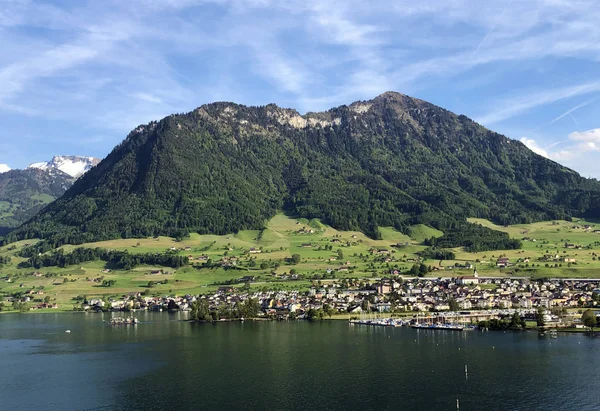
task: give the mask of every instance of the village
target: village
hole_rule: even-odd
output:
[[[138,310],[161,311],[189,311],[196,300],[205,300],[211,310],[218,312],[233,308],[249,300],[255,300],[260,308],[259,318],[284,320],[305,318],[310,311],[321,311],[330,318],[345,315],[349,318],[374,314],[425,315],[435,315],[455,313],[472,323],[511,315],[516,312],[525,318],[533,318],[540,309],[544,314],[546,323],[558,327],[581,327],[580,317],[583,309],[599,307],[600,301],[600,281],[596,279],[563,279],[533,280],[526,278],[485,278],[474,275],[453,278],[404,278],[396,276],[367,283],[363,280],[351,280],[318,282],[307,291],[246,291],[229,286],[220,287],[215,292],[199,295],[151,297],[136,293],[130,293],[117,299],[92,299],[83,301],[80,309],[86,311],[133,311]]]

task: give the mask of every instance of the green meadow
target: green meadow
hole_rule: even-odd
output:
[[[247,287],[254,289],[308,289],[312,284],[350,279],[369,280],[386,276],[394,269],[406,273],[419,258],[418,253],[426,248],[422,243],[424,239],[444,233],[423,225],[412,226],[410,237],[390,227],[381,227],[382,240],[374,240],[359,232],[339,231],[316,220],[295,219],[279,214],[270,220],[263,230],[249,230],[227,235],[191,235],[181,241],[166,237],[116,240],[85,244],[77,247],[95,247],[139,253],[174,251],[190,258],[190,264],[178,269],[147,266],[139,266],[131,270],[113,270],[102,261],[93,261],[65,268],[19,269],[18,264],[25,259],[16,256],[20,249],[36,240],[21,241],[0,248],[0,256],[11,256],[11,262],[0,268],[0,297],[34,289],[32,305],[48,297],[63,310],[72,310],[78,303],[75,297],[118,297],[128,293],[138,292],[151,296],[195,294],[213,291],[222,286]],[[600,263],[596,257],[600,252],[600,235],[592,231],[600,229],[600,224],[578,220],[573,222],[553,221],[502,227],[481,219],[470,219],[475,223],[508,233],[511,237],[523,239],[523,249],[469,253],[460,248],[454,249],[456,261],[422,260],[433,269],[425,276],[438,277],[453,277],[472,274],[472,269],[447,269],[451,265],[472,263],[481,276],[508,276],[590,278],[600,277]],[[502,256],[508,257],[513,265],[507,268],[496,268],[496,260]],[[538,261],[545,255],[557,256],[562,261]],[[206,256],[213,266],[206,268],[199,256]],[[223,259],[236,262],[229,267],[220,267]],[[102,286],[102,280],[115,280],[114,286]],[[300,257],[297,265],[290,262],[295,253]],[[72,251],[76,246],[63,246],[65,252]],[[163,269],[159,275],[151,273]]]

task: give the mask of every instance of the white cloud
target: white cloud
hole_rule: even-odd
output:
[[[162,99],[150,93],[140,92],[136,93],[133,93],[132,96],[133,97],[140,100],[152,103],[156,103],[159,104],[164,103]]]
[[[597,129],[593,129],[585,131],[576,131],[569,134],[569,139],[574,141],[587,142],[589,147],[595,148],[594,143],[600,143],[600,128],[595,128]]]
[[[580,171],[587,176],[595,175],[598,178],[598,171],[590,172],[590,170],[594,170],[598,160],[594,160],[600,150],[600,128],[583,131],[576,131],[569,134],[567,140],[556,142],[547,146],[542,146],[534,139],[523,137],[519,140],[534,152],[545,157]],[[565,145],[567,146],[558,150],[553,150],[559,145]]]
[[[3,173],[11,170],[11,168],[6,164],[0,164],[0,173]]]
[[[523,137],[519,140],[524,144],[531,150],[537,154],[547,158],[550,158],[547,151],[543,148],[539,146],[539,145],[535,140],[524,137]]]

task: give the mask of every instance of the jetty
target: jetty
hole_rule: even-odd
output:
[[[366,325],[373,326],[398,327],[400,327],[409,324],[405,321],[396,319],[388,318],[381,319],[361,319],[349,320],[350,324]]]
[[[456,324],[447,324],[439,323],[431,324],[421,323],[417,323],[410,326],[415,329],[438,330],[461,331],[470,330],[471,328],[462,325]]]

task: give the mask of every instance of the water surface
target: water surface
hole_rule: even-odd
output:
[[[597,379],[599,339],[578,335],[562,335],[557,339],[541,339],[534,333],[424,331],[407,328],[374,328],[350,325],[342,321],[329,321],[321,323],[291,322],[224,323],[215,325],[185,323],[185,314],[135,313],[144,323],[134,327],[110,327],[103,322],[112,314],[0,314],[0,390],[2,394],[0,409],[128,410],[141,409],[250,409],[309,410],[388,409],[455,410],[458,398],[461,410],[598,410],[600,405],[600,384]]]

